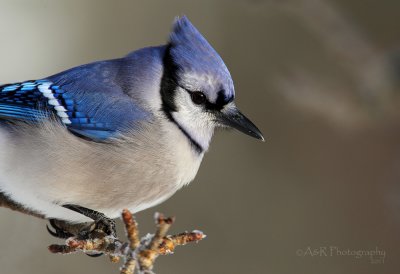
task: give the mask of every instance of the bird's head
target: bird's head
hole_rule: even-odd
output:
[[[222,59],[195,27],[191,23],[186,17],[180,17],[175,22],[165,52],[163,61],[164,69],[161,86],[162,107],[168,118],[176,124],[200,151],[206,150],[216,127],[231,127],[258,139],[265,140],[257,127],[238,110],[234,102],[235,94],[233,82],[230,74]]]

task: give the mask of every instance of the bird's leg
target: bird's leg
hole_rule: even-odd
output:
[[[75,205],[68,204],[63,206],[64,207],[79,213],[85,216],[94,220],[94,228],[92,224],[82,228],[80,232],[78,233],[78,237],[82,239],[96,238],[99,231],[109,236],[117,237],[115,225],[115,221],[109,218],[102,213],[98,212],[94,210],[79,206]]]
[[[112,236],[117,238],[116,233],[115,224],[114,220],[107,217],[102,213],[83,207],[75,205],[68,204],[63,206],[68,209],[72,210],[92,219],[95,222],[93,223],[71,224],[62,220],[50,219],[50,225],[56,232],[52,231],[47,225],[47,229],[50,234],[55,237],[65,239],[75,236],[80,240],[85,240],[101,238],[105,236]],[[91,257],[98,257],[104,254],[101,252],[94,252],[85,254]]]
[[[75,237],[81,239],[82,239],[83,235],[84,234],[88,237],[94,237],[94,235],[87,235],[90,233],[88,231],[93,231],[95,228],[93,223],[72,224],[62,220],[54,219],[49,220],[51,226],[53,230],[51,230],[48,225],[46,227],[49,233],[56,238],[67,239],[71,237]],[[85,254],[91,257],[97,257],[102,255],[104,253],[98,252],[94,252]],[[102,236],[106,235],[102,231]],[[82,231],[86,231],[83,234]]]

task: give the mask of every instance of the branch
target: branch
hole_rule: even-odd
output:
[[[100,230],[97,237],[93,239],[81,240],[76,237],[72,237],[66,240],[65,245],[53,245],[49,246],[49,250],[53,253],[68,254],[80,251],[89,255],[95,253],[101,252],[109,256],[112,262],[119,262],[121,257],[126,261],[121,269],[121,274],[133,274],[137,268],[138,273],[149,274],[153,268],[155,260],[159,255],[165,255],[172,254],[176,247],[192,242],[197,242],[205,238],[205,235],[200,231],[185,232],[180,234],[167,236],[167,233],[174,221],[174,218],[166,218],[161,214],[155,214],[157,229],[155,234],[149,234],[139,239],[138,225],[130,211],[124,210],[122,214],[122,219],[125,225],[125,229],[127,234],[128,242],[122,242],[118,239],[112,236],[107,236]]]

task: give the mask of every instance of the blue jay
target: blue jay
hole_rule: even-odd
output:
[[[49,218],[75,223],[85,222],[95,214],[112,218],[118,217],[124,208],[137,212],[161,203],[194,179],[204,155],[208,149],[215,127],[231,127],[258,139],[265,140],[257,127],[238,110],[234,103],[235,92],[231,76],[222,59],[186,17],[176,19],[167,45],[139,49],[122,58],[96,62],[76,67],[52,76],[41,79],[0,86],[0,192],[25,208]]]

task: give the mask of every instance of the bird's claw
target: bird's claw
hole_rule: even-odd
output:
[[[106,236],[112,236],[117,238],[115,225],[115,221],[109,218],[102,213],[83,207],[75,205],[68,204],[63,206],[64,207],[79,213],[93,220],[95,222],[90,224],[82,225],[83,224],[73,225],[67,224],[65,227],[57,224],[57,220],[53,219],[49,220],[51,228],[48,226],[46,226],[49,233],[53,236],[57,238],[66,239],[71,237],[75,237],[80,240],[84,240],[102,238]],[[91,257],[97,257],[102,255],[103,253],[94,253],[86,254]],[[76,232],[67,231],[71,228]]]
[[[67,231],[66,231],[57,225],[55,219],[49,219],[50,225],[54,231],[51,230],[48,225],[46,225],[47,231],[54,237],[62,239],[66,239],[71,237],[74,236],[73,234]]]
[[[81,230],[78,236],[84,239],[93,238],[92,236],[98,237],[97,233],[102,232],[106,235],[109,236],[117,237],[116,230],[115,221],[109,218],[102,213],[94,210],[79,206],[75,205],[68,204],[63,206],[64,207],[79,213],[87,217],[92,219],[94,222],[94,226],[92,225],[87,226]]]

